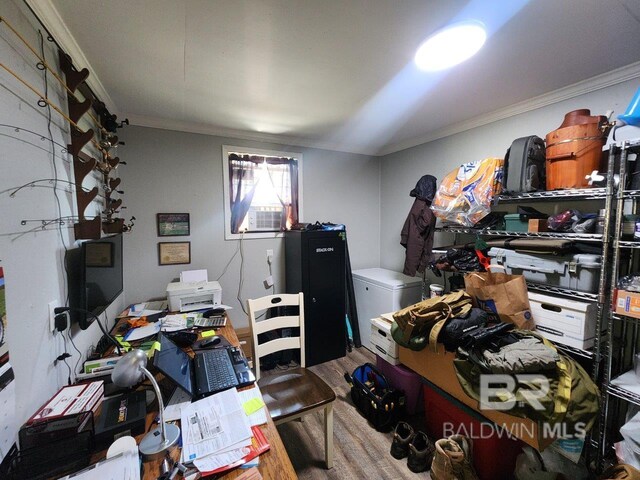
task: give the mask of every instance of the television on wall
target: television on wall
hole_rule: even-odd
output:
[[[104,312],[123,291],[123,244],[122,235],[116,235],[82,243],[80,247],[67,252],[66,260],[69,288],[69,303],[72,322],[78,323],[81,329],[87,329],[96,316]]]

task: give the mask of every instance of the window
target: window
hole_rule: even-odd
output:
[[[224,199],[225,217],[225,239],[239,238],[243,235],[255,238],[275,237],[298,221],[301,210],[301,190],[300,183],[302,154],[294,153],[252,149],[243,147],[223,146]]]

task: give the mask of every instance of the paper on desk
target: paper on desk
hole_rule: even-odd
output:
[[[176,421],[181,419],[181,410],[191,403],[191,396],[184,391],[180,388],[176,388],[164,410],[164,421]]]
[[[221,467],[233,464],[243,459],[249,452],[249,448],[242,448],[223,453],[215,453],[193,461],[194,466],[201,472],[209,472],[217,469]]]
[[[165,332],[170,332],[182,330],[188,328],[188,318],[187,314],[172,314],[160,319],[161,326],[161,330]]]
[[[230,389],[194,402],[182,409],[181,419],[183,443],[183,456],[186,461],[191,461],[245,442],[251,443],[252,434],[249,421],[243,410],[238,393],[236,389]]]
[[[134,451],[127,451],[92,465],[81,471],[61,478],[58,480],[93,480],[98,478],[102,480],[140,480],[140,467],[137,449]]]
[[[156,334],[160,331],[160,325],[158,321],[142,327],[132,329],[125,335],[124,340],[130,342],[146,338]]]
[[[184,271],[180,273],[180,281],[184,283],[193,282],[208,282],[208,273],[206,269],[196,270]]]
[[[130,317],[139,318],[145,316],[149,316],[159,314],[163,312],[162,310],[143,309],[134,311],[130,308],[129,315]]]
[[[258,399],[262,401],[262,395],[259,388],[256,384],[253,388],[245,390],[238,392],[242,406],[248,403]],[[255,426],[262,425],[267,423],[266,408],[263,402],[263,407],[247,416],[251,425],[251,426]]]

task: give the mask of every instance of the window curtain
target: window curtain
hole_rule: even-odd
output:
[[[255,178],[255,170],[258,163],[247,156],[239,156],[232,153],[229,157],[229,184],[231,215],[231,233],[239,233],[239,229],[250,207],[256,187]]]
[[[272,184],[280,202],[282,204],[284,213],[281,220],[280,231],[283,231],[298,222],[298,163],[296,159],[292,158],[288,158],[266,157],[267,170]]]
[[[279,231],[285,231],[287,227],[298,222],[298,164],[296,158],[268,157],[249,155],[240,155],[233,153],[228,156],[229,168],[229,184],[231,215],[231,233],[239,233],[239,229],[250,208],[256,188],[258,179],[256,172],[262,163],[266,163],[268,175],[275,192],[283,208],[283,213]]]

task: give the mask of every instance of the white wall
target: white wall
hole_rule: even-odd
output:
[[[68,371],[64,364],[53,365],[55,358],[65,351],[61,335],[53,336],[49,330],[48,302],[55,301],[62,306],[66,297],[66,278],[62,265],[65,247],[72,248],[75,244],[71,223],[67,222],[58,229],[56,223],[44,229],[31,222],[21,226],[21,220],[54,219],[76,213],[75,196],[68,192],[66,184],[59,184],[60,214],[54,195],[53,184],[40,182],[37,187],[23,189],[12,198],[9,191],[32,180],[52,178],[54,174],[47,125],[47,110],[36,105],[38,98],[3,69],[0,73],[0,230],[0,266],[4,267],[8,324],[7,342],[10,353],[10,361],[15,370],[17,394],[17,419],[20,424],[67,381]],[[5,27],[0,25],[0,55],[2,62],[44,94],[43,73],[34,67],[38,59]],[[39,42],[32,18],[20,0],[2,2],[2,15],[39,51]],[[73,330],[72,337],[83,354],[101,336],[95,323],[86,332]],[[53,112],[51,129],[54,140],[63,145],[67,144],[69,128],[61,116]],[[61,180],[72,180],[70,157],[56,146],[55,165]],[[54,105],[67,107],[65,92],[55,79],[49,74],[49,96]],[[51,66],[57,66],[57,54],[45,38],[46,60]],[[109,319],[123,307],[122,296],[109,311]],[[69,343],[70,366],[75,365],[78,356]],[[15,130],[15,126],[30,130],[38,135]]]
[[[378,266],[380,254],[379,173],[379,158],[322,150],[254,142],[204,135],[132,126],[121,131],[128,164],[121,167],[127,218],[134,214],[136,222],[132,233],[126,236],[125,268],[126,302],[131,303],[165,295],[167,284],[183,270],[207,268],[210,280],[217,279],[238,247],[240,240],[224,240],[222,145],[240,146],[297,152],[302,152],[303,222],[327,221],[346,224],[353,269]],[[275,239],[246,239],[242,241],[244,256],[244,279],[240,297],[243,301],[270,293],[261,284],[268,274],[265,249],[274,249],[273,275],[277,292],[284,291],[284,249],[283,238]],[[220,281],[223,292],[222,302],[233,307],[230,316],[236,327],[246,326],[247,322],[237,298],[240,279],[240,255],[237,255]],[[156,230],[156,213],[190,213],[191,235],[187,237],[158,237]],[[181,241],[191,241],[191,265],[158,266],[158,241]]]
[[[381,222],[382,228],[380,233],[381,267],[401,270],[404,262],[404,249],[399,245],[401,228],[414,199],[408,194],[422,175],[431,174],[438,177],[438,185],[443,177],[463,163],[492,156],[502,158],[513,140],[522,136],[537,135],[544,139],[545,135],[560,126],[566,113],[579,108],[589,108],[593,114],[603,114],[611,108],[618,114],[623,113],[638,87],[638,81],[634,80],[596,91],[457,134],[382,157],[381,174]],[[434,246],[445,245],[452,241],[451,235],[437,234]],[[516,164],[516,172],[521,167]]]

